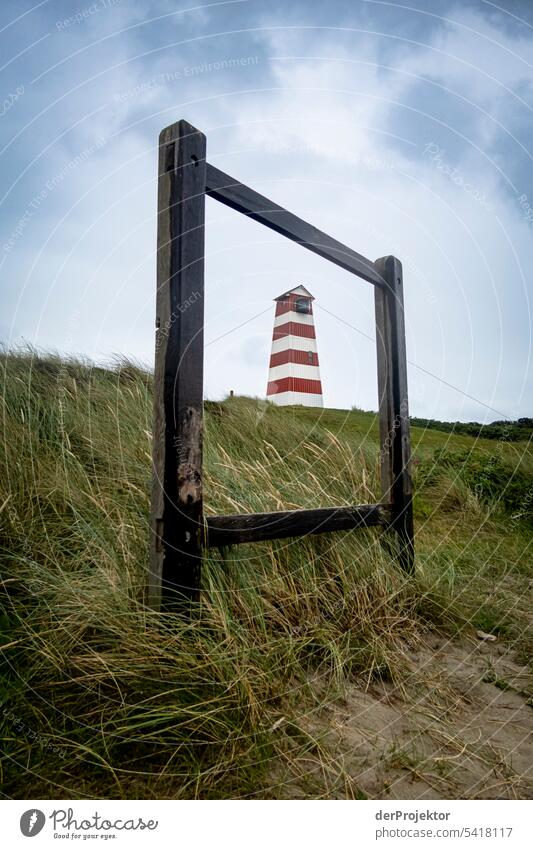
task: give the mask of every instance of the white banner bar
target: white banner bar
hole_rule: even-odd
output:
[[[310,849],[388,847],[520,847],[531,846],[531,801],[257,801],[61,801],[2,801],[2,845],[8,848],[31,845],[36,848],[68,844],[127,847],[183,847],[187,849]]]

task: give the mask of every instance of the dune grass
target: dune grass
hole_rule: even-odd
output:
[[[11,352],[1,357],[3,449],[0,482],[2,585],[0,620],[2,705],[0,710],[3,794],[17,798],[224,798],[284,796],[271,780],[276,763],[308,750],[323,758],[325,775],[340,769],[302,727],[300,716],[316,706],[317,692],[309,682],[321,678],[321,699],[333,699],[345,677],[386,677],[401,686],[405,646],[428,628],[452,631],[475,627],[502,635],[526,656],[531,645],[527,591],[533,578],[530,558],[533,466],[529,443],[503,444],[414,429],[417,538],[417,571],[411,579],[400,572],[379,530],[276,541],[211,553],[204,564],[202,600],[191,622],[147,610],[144,601],[149,533],[149,496],[151,465],[151,376],[131,362],[119,362],[112,370],[29,352]],[[236,398],[206,405],[205,492],[207,513],[248,512],[378,501],[377,426],[373,413],[276,408],[257,399]],[[357,795],[356,783],[346,792]]]

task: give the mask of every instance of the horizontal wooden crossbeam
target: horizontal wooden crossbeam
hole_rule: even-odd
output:
[[[211,197],[244,214],[346,270],[376,285],[383,286],[384,280],[371,261],[292,213],[211,165],[206,163],[206,193]]]
[[[221,515],[205,517],[207,528],[206,547],[215,547],[297,536],[307,535],[381,525],[388,526],[391,520],[391,507],[388,503],[356,506],[342,506],[338,507],[264,513]]]

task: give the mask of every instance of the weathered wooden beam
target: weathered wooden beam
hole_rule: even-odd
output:
[[[311,251],[352,273],[378,286],[384,285],[382,279],[373,262],[253,190],[208,163],[206,170],[206,190],[208,195],[305,247]]]
[[[375,264],[386,285],[375,288],[376,339],[377,351],[380,436],[381,449],[380,456],[383,500],[392,504],[392,518],[391,527],[397,532],[400,548],[400,563],[408,573],[414,570],[414,535],[412,497],[412,485],[410,471],[410,432],[408,400],[403,291],[403,276],[401,262],[391,255],[377,260]]]
[[[392,373],[390,359],[391,345],[390,336],[391,330],[389,316],[387,290],[380,286],[374,292],[375,306],[376,340],[377,354],[378,400],[380,443],[380,464],[382,497],[386,500],[392,499],[392,462],[393,452],[392,448],[395,431],[393,424],[394,418],[394,410],[392,386]]]
[[[207,531],[206,546],[216,547],[296,536],[300,536],[389,524],[391,516],[389,507],[385,504],[376,505],[346,506],[303,510],[248,514],[238,514],[206,517]]]
[[[180,121],[162,130],[159,141],[156,330],[154,393],[152,525],[149,604],[156,608],[177,609],[183,607],[184,600],[196,600],[199,591],[203,528],[202,507],[202,448],[203,382],[205,162],[206,140],[204,135],[185,121]]]

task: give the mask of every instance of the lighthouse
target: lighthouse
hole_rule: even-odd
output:
[[[267,391],[267,399],[279,405],[300,405],[318,407],[323,407],[323,400],[312,305],[314,298],[304,286],[300,285],[275,298],[276,307]]]

